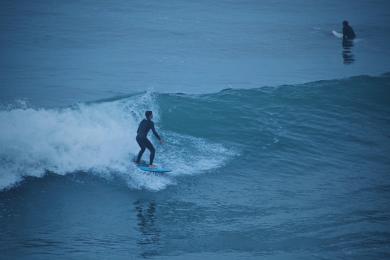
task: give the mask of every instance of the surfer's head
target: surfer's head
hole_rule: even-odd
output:
[[[343,26],[348,26],[349,24],[347,20],[344,20],[343,22]]]
[[[145,116],[147,120],[151,120],[153,118],[153,114],[152,111],[146,111],[145,114]]]

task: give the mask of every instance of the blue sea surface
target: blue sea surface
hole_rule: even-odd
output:
[[[0,4],[0,259],[355,259],[390,259],[390,103],[390,9],[386,1],[112,1],[5,1]],[[146,110],[153,110],[156,129],[166,141],[162,146],[150,135],[156,149],[156,164],[173,171],[165,174],[144,173],[131,162],[140,149],[135,140],[137,127]],[[339,30],[343,19],[348,19],[358,35],[352,46],[346,46],[331,33]]]
[[[0,4],[0,87],[1,91],[0,102],[9,103],[16,99],[24,99],[39,106],[61,106],[147,90],[166,93],[212,93],[227,88],[252,88],[311,82],[317,80],[343,78],[362,74],[379,75],[390,71],[390,3],[386,0],[353,0],[348,1],[326,0],[309,1],[303,0],[250,0],[246,1],[216,0],[123,1],[94,1],[2,0]],[[356,32],[357,38],[352,48],[345,50],[342,45],[342,40],[333,36],[332,30],[342,32],[342,20],[348,20]],[[350,60],[355,62],[346,66]]]

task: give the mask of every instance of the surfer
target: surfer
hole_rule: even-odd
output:
[[[139,145],[141,149],[139,152],[135,162],[139,164],[142,156],[146,148],[149,150],[150,154],[149,167],[154,168],[153,162],[155,155],[155,149],[152,143],[148,140],[147,135],[150,129],[153,133],[160,142],[162,145],[163,141],[156,131],[154,126],[154,122],[152,121],[153,117],[153,115],[152,111],[146,111],[145,114],[146,119],[143,119],[140,123],[137,132],[136,140]]]
[[[353,40],[356,36],[355,32],[354,31],[351,26],[350,26],[348,21],[344,20],[343,23],[343,39],[346,40]]]

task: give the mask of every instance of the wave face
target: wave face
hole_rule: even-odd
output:
[[[381,180],[382,184],[389,182],[388,173],[390,169],[390,73],[379,77],[360,76],[342,80],[320,81],[299,85],[288,85],[244,90],[228,89],[215,94],[195,96],[172,95],[164,95],[161,100],[161,111],[163,127],[179,133],[205,138],[224,145],[232,145],[240,152],[240,156],[230,164],[230,168],[236,169],[235,175],[242,174],[244,178],[263,182],[265,178],[277,178],[277,182],[283,183],[287,175],[293,178],[307,174],[317,178],[311,180],[321,186],[322,180],[336,175],[345,179],[362,177],[362,188],[368,181],[373,184]],[[336,182],[344,189],[346,184],[343,179]]]
[[[175,184],[178,175],[194,174],[220,168],[230,162],[230,166],[242,172],[249,172],[260,169],[264,172],[281,172],[285,174],[311,171],[328,172],[345,170],[346,174],[356,171],[368,172],[374,170],[380,173],[388,172],[390,148],[389,134],[390,96],[390,74],[379,77],[361,76],[343,80],[321,81],[300,85],[287,85],[274,88],[268,87],[245,90],[228,89],[214,94],[198,95],[147,93],[84,104],[62,109],[9,108],[0,111],[0,189],[11,188],[26,176],[43,177],[47,171],[62,174],[82,172],[107,178],[120,177],[132,188],[145,188],[151,190],[160,190],[171,184]],[[137,153],[139,148],[135,141],[136,128],[145,110],[154,110],[156,124],[166,141],[165,145],[157,147],[156,162],[174,170],[169,176],[140,174],[131,162],[132,157]]]

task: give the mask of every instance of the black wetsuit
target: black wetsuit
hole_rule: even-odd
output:
[[[140,123],[137,131],[137,135],[136,140],[139,145],[141,149],[137,156],[136,163],[139,163],[144,152],[146,147],[150,152],[150,159],[149,164],[152,165],[153,163],[154,158],[155,154],[155,149],[151,142],[148,140],[147,135],[150,129],[159,141],[160,140],[161,140],[160,136],[159,136],[154,127],[154,125],[153,121],[145,119],[143,119]]]
[[[356,35],[354,31],[350,25],[344,25],[343,28],[343,39],[346,40],[353,40],[356,36]]]

